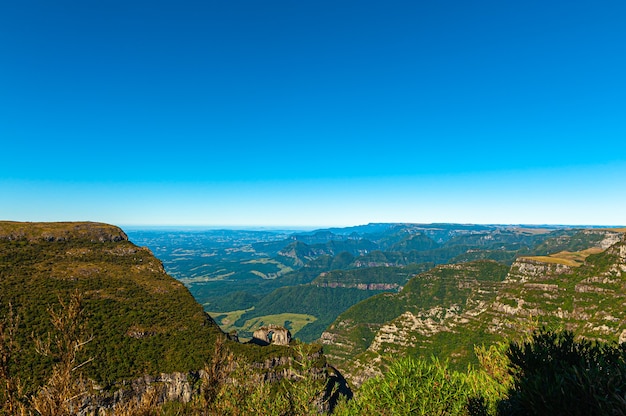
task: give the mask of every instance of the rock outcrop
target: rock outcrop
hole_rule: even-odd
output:
[[[253,336],[251,342],[261,345],[267,345],[271,344],[276,345],[289,345],[292,339],[291,332],[283,327],[275,325],[270,325],[268,326],[264,326],[254,331]]]
[[[564,264],[556,263],[549,263],[532,259],[530,258],[521,257],[514,262],[507,276],[507,280],[510,282],[517,281],[524,283],[530,281],[536,281],[546,279],[566,273],[570,273],[572,271],[572,267]]]
[[[202,375],[202,371],[198,372],[182,373],[177,372],[168,374],[163,373],[155,376],[146,376],[121,383],[114,392],[106,391],[96,385],[93,394],[86,397],[83,401],[81,408],[78,412],[78,416],[86,416],[100,413],[104,411],[110,411],[118,405],[127,403],[134,400],[141,401],[142,397],[152,391],[156,391],[155,405],[174,401],[184,403],[190,402],[199,392],[199,385],[198,381]]]

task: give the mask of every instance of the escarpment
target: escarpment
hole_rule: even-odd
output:
[[[33,376],[37,380],[44,380],[48,374],[45,358],[36,353],[31,336],[44,338],[55,330],[50,323],[50,309],[58,311],[73,293],[80,293],[84,312],[82,316],[86,337],[92,339],[84,347],[85,358],[93,358],[84,369],[86,375],[100,385],[107,386],[125,379],[131,379],[149,374],[183,372],[200,369],[209,355],[215,338],[221,331],[197,303],[184,285],[166,274],[161,263],[148,249],[135,246],[120,228],[104,224],[90,223],[12,223],[0,223],[0,312],[6,313],[9,304],[21,316],[20,339],[26,350],[23,359],[24,366],[38,369]]]
[[[626,338],[626,245],[624,234],[610,231],[594,230],[586,233],[574,234],[576,238],[594,238],[579,251],[560,251],[544,256],[521,256],[509,267],[490,262],[473,262],[439,266],[411,279],[399,293],[379,295],[357,304],[341,315],[322,335],[321,342],[325,345],[328,356],[352,383],[359,384],[373,376],[381,374],[394,357],[409,355],[435,355],[447,357],[453,366],[457,362],[461,368],[475,360],[472,346],[515,338],[541,325],[563,328],[573,331],[577,336],[604,341],[623,342]]]
[[[140,397],[152,386],[159,386],[158,401],[185,401],[198,392],[197,382],[203,368],[213,357],[217,338],[227,338],[216,323],[195,300],[184,285],[166,273],[162,264],[149,249],[135,246],[120,228],[99,223],[32,223],[0,222],[0,317],[6,317],[13,313],[20,317],[15,340],[20,349],[12,358],[16,377],[26,381],[24,395],[34,394],[50,377],[55,363],[62,352],[55,341],[66,336],[75,337],[78,344],[76,364],[84,378],[91,383],[94,396],[85,397],[85,409],[110,408],[121,401]],[[226,348],[261,371],[265,380],[277,380],[289,374],[283,367],[293,355],[289,347],[261,347],[224,340]],[[66,334],[51,322],[58,317],[64,315],[68,306],[75,298],[80,309]],[[47,356],[40,353],[49,338],[51,347]]]

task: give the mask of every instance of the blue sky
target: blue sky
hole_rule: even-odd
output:
[[[29,221],[92,220],[124,225],[349,225],[386,221],[557,224],[626,224],[626,75],[626,3],[622,1],[435,1],[106,1],[23,1],[0,4],[0,219]]]

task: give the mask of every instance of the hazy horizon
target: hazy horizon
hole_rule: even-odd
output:
[[[396,223],[375,223],[326,226],[322,225],[318,226],[302,225],[228,225],[181,225],[171,224],[167,225],[133,224],[113,224],[125,230],[164,230],[187,231],[203,231],[222,230],[245,231],[277,231],[292,232],[350,228],[374,224],[409,224],[429,226],[439,224],[489,226],[507,227],[534,228],[579,228],[622,228],[626,225],[618,224],[523,224],[511,223],[497,224],[475,223],[457,223],[453,222],[445,223],[423,223],[400,222]]]

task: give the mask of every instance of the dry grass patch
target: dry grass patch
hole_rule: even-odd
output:
[[[563,251],[546,256],[539,256],[525,257],[523,258],[547,263],[562,264],[573,267],[577,267],[581,266],[589,255],[599,253],[604,250],[595,247],[576,252]]]

